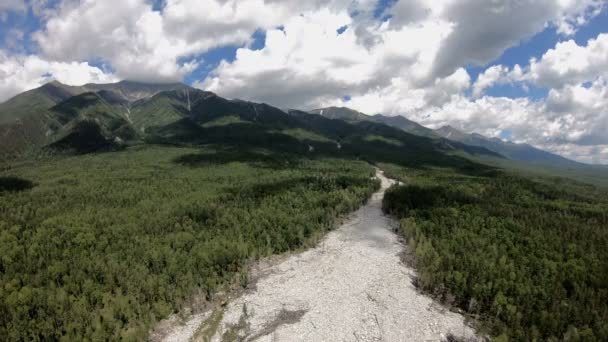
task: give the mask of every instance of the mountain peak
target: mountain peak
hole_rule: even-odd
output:
[[[446,131],[450,131],[463,133],[462,131],[450,125],[445,125],[436,130]]]
[[[457,137],[462,137],[467,135],[467,134],[460,130],[450,125],[445,125],[434,131],[439,134],[441,136],[449,139]]]
[[[135,86],[156,87],[189,87],[189,86],[181,82],[145,82],[126,79],[120,81],[114,84],[117,84],[125,86]]]
[[[62,83],[55,79],[52,80],[44,84],[43,86],[62,86],[66,85]]]

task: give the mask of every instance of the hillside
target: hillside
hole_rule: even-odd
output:
[[[0,139],[4,142],[0,146],[0,155],[15,157],[26,154],[36,154],[43,146],[51,146],[55,150],[60,146],[68,146],[58,142],[68,136],[80,135],[76,132],[81,127],[88,127],[92,129],[96,143],[83,142],[88,146],[83,149],[76,146],[70,146],[82,152],[108,147],[118,141],[138,140],[131,125],[129,114],[132,106],[137,107],[147,102],[146,100],[160,92],[188,88],[182,84],[147,84],[125,81],[112,84],[88,84],[76,87],[66,85],[53,81],[35,89],[19,94],[0,105]],[[144,100],[141,104],[137,100]]]

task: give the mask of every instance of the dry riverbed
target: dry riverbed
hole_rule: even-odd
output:
[[[357,211],[339,228],[331,232],[317,247],[298,254],[280,258],[278,262],[262,262],[255,267],[253,276],[258,278],[254,287],[228,302],[225,306],[190,317],[186,322],[181,323],[176,320],[164,322],[169,327],[164,335],[152,338],[161,341],[307,341],[441,341],[450,333],[459,336],[474,337],[474,331],[464,324],[464,317],[444,308],[432,299],[418,292],[412,283],[416,272],[402,263],[399,256],[405,248],[393,231],[397,222],[381,213],[381,203],[384,191],[393,183],[379,171],[376,176],[382,181],[381,190],[374,194],[368,203]]]

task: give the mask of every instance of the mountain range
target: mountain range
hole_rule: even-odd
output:
[[[70,86],[54,81],[18,95],[0,105],[0,154],[12,157],[38,153],[42,151],[57,153],[75,152],[80,153],[119,148],[133,143],[165,143],[192,144],[219,143],[279,146],[300,151],[323,151],[327,153],[349,153],[363,156],[373,150],[376,156],[388,153],[405,158],[429,160],[467,156],[498,159],[507,159],[550,166],[569,167],[581,164],[526,144],[517,144],[475,134],[467,134],[447,125],[434,131],[402,116],[369,115],[347,108],[336,107],[322,108],[306,112],[298,110],[284,111],[270,105],[223,98],[213,93],[200,90],[181,83],[154,84],[126,81],[109,84],[88,84],[81,86]]]
[[[12,157],[40,153],[82,153],[116,149],[136,143],[189,144],[228,144],[248,147],[263,146],[304,153],[312,152],[361,158],[400,159],[409,162],[461,164],[465,155],[479,155],[501,158],[499,154],[484,148],[411,134],[403,130],[373,121],[349,121],[329,118],[296,110],[284,111],[270,105],[223,98],[213,93],[193,88],[183,84],[151,84],[124,81],[112,84],[91,84],[75,87],[53,82],[23,93],[0,105],[0,139],[2,143],[0,153]]]
[[[444,138],[454,142],[459,142],[468,145],[482,147],[495,152],[507,158],[512,160],[552,167],[579,167],[586,165],[537,148],[531,145],[527,144],[514,143],[509,141],[504,141],[498,138],[490,138],[477,133],[465,133],[451,126],[444,126],[434,130],[423,126],[400,115],[394,116],[387,116],[379,114],[371,116],[348,108],[340,107],[329,107],[310,111],[310,113],[318,114],[328,118],[345,120],[350,122],[365,121],[371,121],[381,123],[398,128],[406,132],[413,134],[436,139]]]

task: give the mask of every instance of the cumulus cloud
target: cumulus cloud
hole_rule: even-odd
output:
[[[547,25],[556,25],[569,33],[573,33],[577,24],[584,24],[590,16],[597,15],[603,5],[603,1],[593,0],[565,0],[559,1],[547,0],[490,1],[484,0],[466,0],[462,1],[447,1],[448,5],[442,8],[441,17],[453,24],[455,28],[442,44],[441,49],[437,55],[435,62],[433,75],[444,76],[461,66],[470,63],[485,65],[498,56],[508,47],[512,46],[542,30]]]
[[[555,48],[549,50],[542,56],[540,60],[531,60],[529,73],[526,78],[541,86],[552,88],[559,88],[569,84],[575,84],[593,80],[599,76],[608,76],[608,34],[600,34],[594,39],[590,39],[585,46],[580,46],[573,40],[558,43]]]
[[[519,65],[515,65],[512,69],[502,65],[495,65],[488,68],[483,72],[479,74],[477,79],[473,85],[472,91],[473,97],[480,97],[485,90],[495,85],[521,82],[525,80],[524,73],[522,69]]]
[[[350,29],[340,35],[335,29],[351,23],[351,18],[345,12],[338,14],[327,10],[321,12],[294,17],[288,20],[282,29],[267,31],[265,48],[261,50],[253,50],[246,48],[237,50],[236,60],[232,63],[223,62],[205,82],[196,85],[232,97],[239,97],[271,103],[281,106],[294,108],[312,106],[324,99],[339,98],[346,95],[345,91],[357,88],[358,84],[373,79],[373,65],[369,63],[370,59],[369,51],[356,43],[356,34]],[[315,45],[314,51],[306,46]]]
[[[399,1],[393,5],[390,9],[387,10],[387,14],[391,16],[390,25],[396,28],[400,28],[407,25],[418,22],[426,18],[432,14],[432,9],[426,6],[423,2],[408,0]]]
[[[476,132],[491,137],[498,137],[503,131],[509,131],[513,142],[525,143],[584,162],[608,162],[608,150],[599,147],[608,145],[608,138],[605,133],[608,128],[608,99],[608,88],[605,80],[598,80],[589,88],[581,86],[568,86],[560,90],[552,90],[545,101],[533,101],[527,98],[515,98],[483,96],[476,99],[453,95],[451,101],[440,107],[426,108],[409,112],[408,117],[430,127],[436,128],[448,124],[467,132]]]
[[[65,84],[72,85],[80,85],[92,82],[97,83],[105,83],[117,81],[117,79],[114,75],[106,73],[98,67],[92,66],[85,62],[62,62],[48,61],[34,55],[22,56],[8,56],[4,51],[0,50],[0,102],[4,101],[17,94],[26,90],[38,87],[52,80],[57,80]]]
[[[77,4],[65,3],[57,15],[49,19],[43,32],[36,33],[34,37],[41,49],[48,58],[61,61],[100,59],[110,62],[120,77],[138,80],[157,81],[172,81],[180,79],[193,70],[196,64],[193,60],[188,63],[178,63],[179,53],[185,49],[185,42],[173,41],[166,37],[163,31],[163,21],[160,13],[153,11],[149,4],[142,0],[127,0],[118,2],[85,0]]]
[[[259,51],[241,47],[237,52],[236,59],[233,63],[223,62],[205,81],[196,84],[200,87],[233,97],[242,97],[252,100],[265,101],[287,107],[298,108],[315,107],[347,95],[354,96],[376,92],[380,89],[398,84],[409,89],[419,87],[418,83],[426,77],[431,67],[432,58],[439,47],[437,38],[446,35],[450,29],[449,25],[439,22],[421,26],[404,27],[393,31],[387,22],[375,29],[375,34],[381,43],[369,45],[362,43],[360,33],[350,27],[358,24],[346,11],[334,12],[324,9],[304,13],[287,21],[281,30],[271,30],[267,32],[265,47]],[[447,82],[437,79],[434,83],[441,87],[428,100],[439,101],[445,96],[445,88],[453,88],[454,79]],[[344,32],[338,34],[337,29],[344,26],[349,28]],[[416,42],[406,49],[402,48],[405,42]],[[246,87],[252,84],[264,84],[264,86]],[[463,74],[463,70],[459,72],[461,84]],[[466,74],[467,87],[469,80]]]
[[[450,0],[427,2],[412,0],[401,0],[385,11],[391,18],[385,22],[368,25],[371,10],[368,3],[356,17],[344,16],[349,12],[312,10],[285,22],[283,30],[275,35],[269,30],[265,46],[261,51],[254,51],[247,48],[240,49],[235,62],[221,64],[208,79],[199,81],[196,85],[231,96],[266,101],[284,106],[299,107],[329,102],[328,98],[338,99],[345,95],[356,96],[382,93],[382,87],[393,87],[397,83],[409,90],[422,89],[427,106],[448,101],[452,90],[445,92],[446,79],[467,63],[485,64],[513,45],[541,30],[547,25],[578,15],[581,19],[589,16],[589,9],[599,6],[595,0],[577,1],[497,1],[473,0],[458,1]],[[521,78],[521,69],[513,70],[515,74],[491,75],[499,69],[491,69],[477,81],[473,93],[477,97],[495,82],[506,82]],[[336,72],[328,67],[332,59],[344,57],[356,61],[334,69],[346,70],[347,78],[336,77]],[[268,86],[263,88],[242,86],[265,79]],[[348,25],[348,30],[340,35],[333,31],[341,25]],[[315,77],[320,85],[316,94],[310,86]],[[341,21],[329,19],[328,14],[346,19]],[[269,73],[268,66],[283,71]],[[366,27],[366,33],[359,30],[362,24]],[[286,87],[281,81],[290,81]]]
[[[331,10],[345,10],[351,2],[344,0],[304,2],[300,1],[228,0],[167,0],[160,11],[155,10],[147,0],[104,1],[85,0],[78,2],[64,1],[56,11],[48,13],[45,28],[33,36],[46,57],[61,61],[99,59],[109,62],[119,77],[143,81],[177,81],[193,71],[197,67],[196,55],[217,47],[229,45],[243,46],[250,40],[253,33],[260,29],[265,30],[279,26],[290,17],[296,16],[301,12],[323,6]]]
[[[26,10],[26,5],[24,0],[3,0],[0,4],[0,12],[9,11],[22,12]]]

